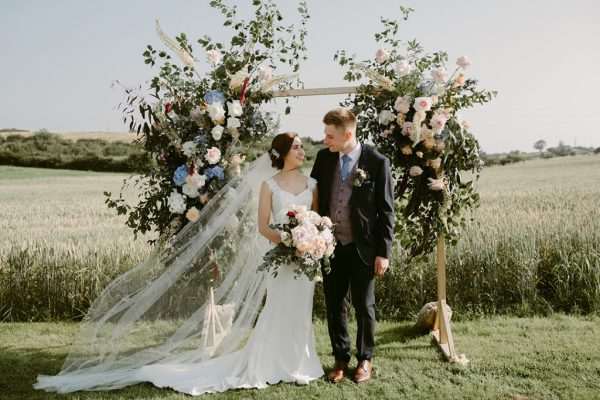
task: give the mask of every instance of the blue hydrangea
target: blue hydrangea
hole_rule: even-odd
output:
[[[183,186],[187,181],[187,177],[189,173],[188,168],[186,164],[182,164],[184,165],[179,166],[174,173],[173,178],[175,184],[179,186]]]
[[[213,166],[215,167],[210,167],[205,169],[204,172],[205,176],[209,179],[216,177],[217,178],[221,180],[225,179],[224,178],[224,172],[222,168],[218,166]]]
[[[208,92],[204,95],[204,100],[206,104],[211,104],[215,102],[219,102],[224,108],[225,106],[226,98],[223,92],[216,90],[212,90]]]
[[[194,142],[198,144],[203,144],[207,142],[207,137],[204,135],[199,135],[194,138]]]

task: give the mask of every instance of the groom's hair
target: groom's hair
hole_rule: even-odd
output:
[[[354,114],[350,111],[344,108],[336,108],[326,113],[323,119],[323,123],[326,125],[332,125],[338,128],[342,128],[345,130],[351,130],[353,133],[356,130],[357,120]]]

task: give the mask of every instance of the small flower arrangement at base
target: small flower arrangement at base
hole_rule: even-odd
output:
[[[283,223],[270,225],[271,228],[280,231],[281,242],[264,255],[263,262],[258,269],[270,271],[275,277],[282,265],[292,265],[297,278],[305,274],[309,280],[319,280],[321,267],[323,264],[323,272],[328,273],[330,269],[330,263],[335,247],[335,240],[332,229],[333,225],[329,217],[322,217],[316,212],[308,210],[306,206],[292,205],[282,211],[288,219],[288,223]]]

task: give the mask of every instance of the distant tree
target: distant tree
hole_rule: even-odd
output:
[[[535,142],[533,147],[538,150],[541,152],[539,153],[543,153],[543,149],[545,148],[547,144],[546,141],[542,140],[537,140],[539,141]]]
[[[567,145],[561,140],[560,140],[557,147],[552,148],[548,148],[547,151],[553,154],[553,155],[561,157],[562,156],[574,155],[575,154],[571,147],[572,146]]]

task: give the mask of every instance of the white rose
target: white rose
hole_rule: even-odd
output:
[[[412,132],[414,130],[414,126],[412,122],[404,122],[402,125],[402,134],[405,136],[409,136]]]
[[[396,119],[396,116],[389,110],[384,110],[382,111],[381,111],[378,117],[379,123],[383,125],[387,125],[388,124],[392,121]]]
[[[333,234],[330,229],[324,229],[324,230],[320,232],[320,236],[324,239],[326,243],[332,243],[334,239],[334,238]]]
[[[196,188],[200,188],[204,186],[206,181],[206,176],[204,175],[200,175],[196,173],[194,173],[194,174],[187,177],[186,179],[188,184],[195,186]]]
[[[375,57],[378,62],[382,63],[386,61],[390,58],[390,54],[385,48],[381,48],[377,50]]]
[[[461,55],[463,56],[458,57],[456,63],[458,65],[464,69],[465,70],[470,67],[471,63],[470,59],[465,55]]]
[[[230,129],[235,129],[240,127],[241,125],[240,120],[237,118],[233,117],[229,117],[227,120],[227,128]]]
[[[183,143],[182,148],[183,153],[188,157],[191,157],[195,152],[197,148],[197,144],[194,142],[192,141],[188,141]]]
[[[408,75],[411,71],[411,67],[406,60],[401,60],[396,63],[395,67],[395,71],[398,76],[402,77]]]
[[[186,216],[186,217],[189,221],[194,222],[198,220],[199,216],[199,211],[196,207],[192,207],[187,211]]]
[[[287,232],[281,232],[280,237],[281,241],[285,246],[290,247],[292,244],[293,243],[291,235]]]
[[[177,191],[173,191],[169,197],[168,201],[169,209],[171,213],[182,214],[185,212],[185,200],[183,196],[178,192]]]
[[[220,125],[216,125],[211,131],[211,132],[213,139],[217,141],[221,139],[224,129],[224,127]]]
[[[313,211],[308,211],[309,219],[312,224],[316,225],[319,223],[320,219],[321,218],[319,214]]]
[[[396,99],[394,107],[396,111],[406,114],[409,110],[410,108],[409,97],[407,96],[402,96],[404,97],[399,97]]]
[[[232,102],[227,102],[228,112],[230,117],[237,117],[242,115],[243,111],[242,106],[239,101],[234,101]]]
[[[207,111],[209,114],[210,118],[214,121],[222,120],[225,116],[225,111],[222,106],[220,102],[216,102],[209,104],[207,107]]]
[[[258,75],[259,81],[263,82],[271,79],[273,74],[273,70],[270,67],[266,66],[260,66],[259,69]]]
[[[215,50],[214,49],[207,52],[207,58],[209,62],[212,66],[215,66],[220,62],[221,58],[220,54]]]
[[[329,217],[325,216],[323,216],[319,222],[319,225],[322,226],[330,228],[333,225],[331,220]]]
[[[185,195],[191,198],[195,198],[199,196],[198,187],[195,185],[188,182],[182,186],[182,190]]]
[[[212,148],[208,149],[205,157],[209,164],[215,164],[219,161],[221,157],[221,153],[219,149],[215,147],[210,147]]]
[[[447,70],[443,67],[439,67],[433,70],[432,69],[431,75],[434,82],[438,84],[443,84],[447,81],[448,75]]]
[[[409,174],[414,177],[414,176],[418,176],[422,174],[423,170],[418,166],[412,166],[409,171]]]
[[[432,101],[430,97],[419,97],[415,99],[413,106],[417,112],[425,112],[430,110],[431,109]]]

